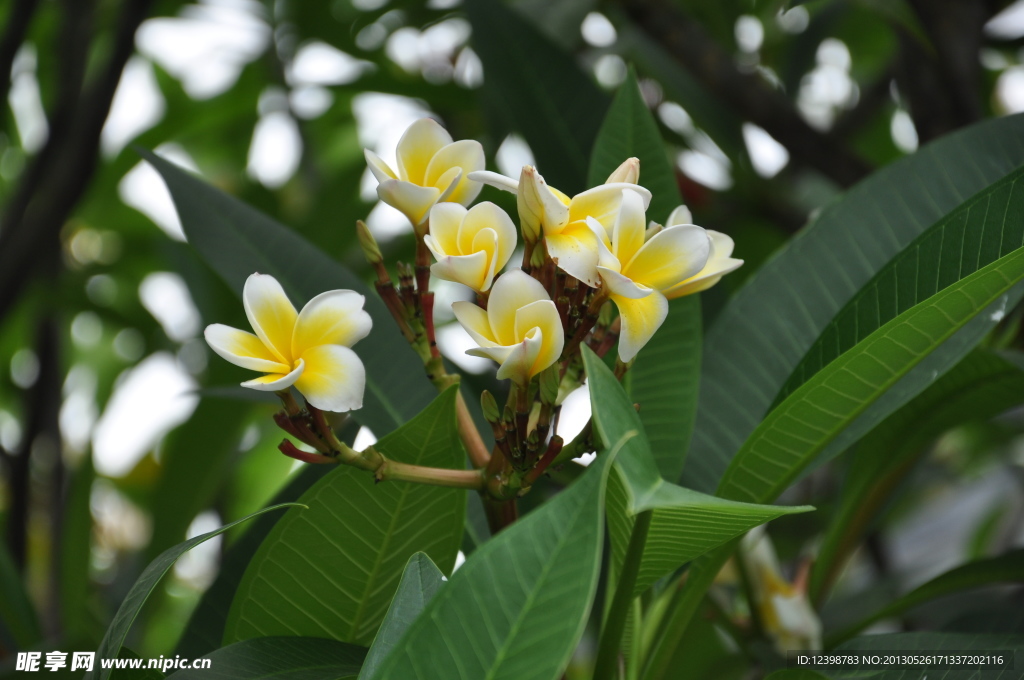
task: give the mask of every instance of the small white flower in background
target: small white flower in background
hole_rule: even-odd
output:
[[[734,242],[732,238],[722,233],[711,230],[705,230],[711,241],[711,247],[707,262],[703,269],[695,275],[664,292],[667,298],[672,299],[703,291],[715,285],[725,275],[739,268],[745,261],[731,257],[734,249]],[[684,206],[680,206],[672,212],[667,222],[667,228],[677,225],[692,224],[692,217],[689,210]]]
[[[821,650],[822,625],[807,597],[806,589],[790,583],[782,576],[775,550],[763,525],[750,531],[741,541],[740,551],[750,580],[755,602],[751,603],[752,607],[756,606],[766,633],[772,637],[780,654],[792,650]]]
[[[541,283],[517,268],[507,272],[497,279],[490,294],[486,311],[473,303],[462,301],[453,303],[453,310],[458,320],[480,347],[466,351],[471,355],[491,358],[501,365],[496,375],[500,379],[511,379],[518,384],[525,385],[530,379],[556,362],[562,353],[564,342],[562,323],[557,309]]]
[[[474,200],[482,188],[481,184],[468,178],[469,173],[485,168],[484,152],[480,143],[474,140],[453,141],[449,133],[434,120],[425,117],[412,124],[403,135],[397,145],[397,172],[371,151],[363,150],[369,169],[378,181],[377,193],[382,201],[404,213],[416,227],[425,221],[432,206],[440,202],[450,202],[467,205]]]
[[[478,292],[483,292],[490,288],[495,276],[507,263],[516,246],[517,231],[511,219],[504,210],[489,202],[482,202],[468,210],[459,204],[445,203],[436,205],[430,210],[429,232],[424,238],[425,243],[437,261],[431,268],[431,273],[438,278],[463,284]]]
[[[365,385],[365,368],[351,346],[369,334],[372,324],[371,318],[363,308],[365,297],[350,290],[332,290],[316,296],[298,313],[277,280],[269,275],[253,274],[247,279],[243,292],[243,305],[254,334],[217,323],[206,327],[205,338],[216,353],[233,364],[265,373],[261,377],[242,383],[242,386],[263,391],[281,391],[293,386],[315,407],[327,411],[344,412],[361,408]]]
[[[542,176],[532,167],[524,166],[519,182],[488,170],[470,173],[470,178],[516,194],[524,240],[535,241],[542,231],[549,255],[563,271],[593,287],[599,285],[600,277],[597,270],[599,252],[598,237],[587,224],[589,218],[609,228],[617,218],[624,190],[631,190],[641,197],[645,210],[651,199],[650,191],[634,183],[619,181],[603,184],[583,192],[571,198],[546,184]],[[630,159],[617,169],[609,179],[639,179],[639,162]]]
[[[619,311],[622,325],[618,353],[623,363],[632,360],[663,323],[668,313],[668,301],[665,292],[699,273],[706,265],[711,247],[710,239],[704,229],[691,224],[674,225],[656,232],[646,241],[645,197],[631,189],[622,190],[621,207],[610,230],[593,218],[588,218],[588,223],[600,239],[598,271]]]

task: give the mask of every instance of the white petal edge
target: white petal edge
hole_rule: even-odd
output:
[[[259,337],[253,334],[221,324],[211,324],[204,330],[204,336],[208,344],[214,352],[227,361],[243,368],[268,373],[287,373],[289,369],[287,365],[278,361],[253,356],[255,352],[246,350],[246,344],[251,344],[251,350],[261,351],[268,356],[274,356]]]
[[[292,386],[301,376],[304,371],[305,363],[301,358],[297,363],[296,368],[289,373],[284,375],[278,374],[265,375],[255,379],[241,383],[240,386],[260,391],[278,391],[286,389]]]

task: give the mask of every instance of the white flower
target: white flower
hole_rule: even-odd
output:
[[[461,205],[449,203],[435,205],[430,211],[429,232],[423,239],[437,261],[431,268],[431,272],[438,278],[465,284],[479,293],[489,289],[496,274],[505,266],[515,248],[517,235],[515,226],[505,211],[490,202],[482,202],[468,210]]]
[[[596,219],[589,220],[591,228],[601,237],[601,254],[597,269],[619,311],[621,327],[618,355],[623,362],[629,362],[650,339],[665,320],[668,312],[668,300],[665,293],[698,273],[706,264],[712,246],[705,230],[694,225],[674,225],[659,231],[645,241],[645,204],[642,196],[633,190],[627,189],[622,192],[621,208],[609,232]]]
[[[397,173],[373,152],[364,150],[368,167],[379,183],[377,191],[381,200],[404,213],[416,227],[422,224],[432,206],[439,202],[447,201],[467,205],[475,199],[482,187],[479,183],[468,178],[468,174],[485,166],[484,152],[480,143],[474,140],[453,141],[448,132],[432,119],[424,118],[413,123],[404,133],[397,146]]]
[[[332,290],[316,296],[298,313],[277,280],[269,275],[253,274],[247,279],[243,292],[243,305],[254,334],[219,324],[208,325],[205,332],[206,341],[216,353],[233,364],[266,374],[246,382],[241,386],[263,391],[279,391],[294,386],[314,407],[329,411],[343,412],[361,408],[365,385],[365,369],[360,359],[350,347],[370,332],[372,320],[363,307],[366,298],[350,290]]]
[[[501,379],[508,378],[521,385],[526,385],[530,379],[556,362],[561,355],[564,345],[564,335],[560,316],[543,285],[519,269],[509,271],[498,278],[493,287],[485,310],[470,302],[455,302],[452,307],[457,319],[480,347],[468,350],[467,354],[491,358],[501,365],[496,376]]]

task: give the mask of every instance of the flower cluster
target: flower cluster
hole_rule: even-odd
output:
[[[476,294],[476,302],[455,302],[452,312],[478,346],[467,353],[492,359],[498,364],[497,378],[509,380],[510,392],[503,410],[488,392],[481,397],[485,415],[494,428],[495,451],[489,455],[478,434],[462,434],[476,467],[488,469],[487,481],[500,480],[499,498],[522,491],[559,455],[562,442],[552,431],[563,397],[583,381],[582,344],[602,356],[617,346],[617,373],[621,376],[667,318],[670,299],[703,291],[743,263],[731,257],[734,243],[725,235],[693,225],[690,211],[680,205],[663,226],[647,220],[652,194],[640,184],[640,160],[628,158],[602,184],[571,197],[549,185],[534,167],[524,166],[517,180],[484,170],[483,146],[472,140],[455,141],[436,121],[422,118],[405,131],[398,144],[394,169],[370,151],[364,152],[381,200],[407,215],[416,235],[415,264],[397,264],[398,286],[394,284],[378,245],[364,224],[357,224],[360,243],[377,276],[376,288],[405,338],[422,359],[427,375],[440,390],[459,381],[447,372],[434,340],[432,276],[464,285]],[[279,283],[270,276],[254,274],[246,283],[242,300],[254,334],[215,324],[206,329],[206,340],[217,353],[234,364],[265,373],[242,386],[279,393],[287,410],[277,418],[282,427],[332,460],[340,456],[381,473],[381,459],[343,451],[320,412],[360,409],[365,382],[365,368],[350,347],[371,331],[362,295],[344,289],[322,293],[297,312]],[[500,206],[487,201],[472,205],[485,184],[516,194],[518,226]],[[282,451],[305,460],[318,456],[282,444]],[[290,395],[292,386],[306,398],[307,408],[301,409]],[[461,400],[460,427],[472,425]],[[509,265],[521,239],[523,260]]]

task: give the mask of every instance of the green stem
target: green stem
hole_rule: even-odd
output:
[[[645,510],[636,516],[626,554],[611,606],[600,638],[593,680],[611,680],[615,677],[618,666],[619,649],[629,610],[634,599],[633,593],[653,515],[653,510]]]
[[[669,607],[669,612],[645,666],[641,680],[661,680],[668,677],[667,673],[673,657],[682,640],[691,621],[703,601],[705,593],[722,567],[736,548],[741,539],[737,538],[709,553],[692,564],[685,584],[678,592]]]
[[[403,463],[391,460],[385,458],[383,463],[375,474],[377,481],[406,481],[438,486],[475,490],[480,490],[484,488],[484,476],[480,470],[463,470],[435,468]]]

